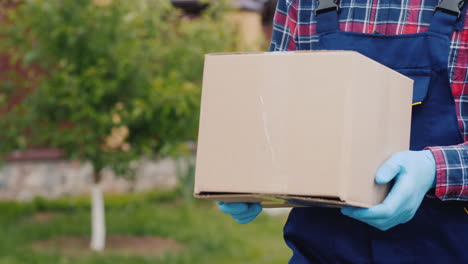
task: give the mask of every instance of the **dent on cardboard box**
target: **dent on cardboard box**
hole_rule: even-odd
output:
[[[328,205],[335,206],[350,205],[368,207],[380,203],[388,192],[389,186],[375,184],[374,177],[379,166],[392,154],[409,149],[412,91],[414,81],[356,52],[348,51],[311,52],[216,54],[206,56],[203,83],[194,196],[200,198],[225,201],[262,202],[265,207],[282,207]]]

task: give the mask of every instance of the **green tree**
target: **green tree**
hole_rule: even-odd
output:
[[[5,12],[8,22],[0,25],[0,36],[4,36],[0,45],[0,54],[8,54],[13,63],[38,66],[43,72],[37,81],[37,86],[24,100],[0,118],[0,154],[4,156],[14,150],[40,146],[55,147],[63,150],[67,158],[93,163],[95,184],[93,188],[93,230],[92,247],[98,251],[104,248],[104,213],[101,190],[98,186],[103,168],[110,167],[119,175],[132,175],[131,162],[142,156],[153,157],[168,155],[183,149],[183,143],[196,138],[203,60],[204,53],[219,51],[232,51],[235,46],[235,33],[223,19],[225,4],[215,1],[199,19],[187,19],[166,0],[24,0],[18,2],[18,6]],[[19,84],[11,79],[0,84],[0,97],[7,101]]]

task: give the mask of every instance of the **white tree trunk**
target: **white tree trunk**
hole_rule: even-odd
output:
[[[100,251],[104,250],[105,246],[105,239],[106,235],[105,234],[106,230],[105,225],[105,215],[103,195],[101,187],[98,183],[94,183],[91,190],[92,202],[92,230],[91,245],[91,249],[95,251]]]

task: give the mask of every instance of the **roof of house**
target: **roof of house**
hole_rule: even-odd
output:
[[[184,9],[184,11],[191,13],[195,12],[199,12],[205,8],[206,8],[207,4],[203,2],[202,4],[200,0],[171,0],[174,6]],[[260,12],[262,11],[265,3],[269,1],[270,0],[237,0],[232,3],[235,8],[236,8],[253,11]]]
[[[200,1],[196,0],[171,0],[172,4],[176,7],[181,9],[185,11],[184,12],[191,14],[197,14],[199,13],[207,7],[207,6],[206,2],[205,4],[200,3]]]

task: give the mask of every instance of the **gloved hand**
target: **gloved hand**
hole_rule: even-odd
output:
[[[218,204],[221,211],[225,213],[230,214],[238,223],[242,224],[246,224],[250,222],[256,218],[260,214],[262,210],[262,206],[258,203],[226,203],[217,201],[216,203]]]
[[[405,223],[412,219],[426,194],[431,188],[435,186],[435,180],[436,166],[433,154],[430,150],[425,150],[421,151],[408,151],[396,153],[381,166],[376,175],[376,184],[386,184],[395,178],[395,182],[390,192],[386,198],[382,203],[370,208],[345,207],[340,210],[345,215],[366,223],[381,230],[387,230],[399,224]]]

